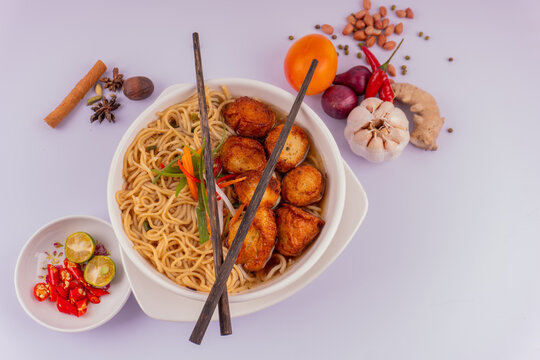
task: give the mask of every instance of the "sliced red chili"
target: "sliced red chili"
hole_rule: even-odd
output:
[[[74,263],[66,259],[64,261],[64,265],[67,270],[71,273],[74,278],[84,286],[86,287],[87,285],[86,281],[84,280],[84,276],[79,264]]]
[[[34,290],[33,292],[36,299],[41,302],[47,299],[48,298],[50,293],[47,284],[43,283],[38,283],[34,286]]]
[[[77,307],[69,302],[69,301],[61,297],[57,297],[57,309],[61,312],[63,313],[77,316],[78,312],[77,311]]]
[[[238,174],[231,174],[224,176],[218,179],[217,180],[217,184],[218,184],[226,180],[232,179],[238,176]]]
[[[223,167],[223,165],[221,160],[219,157],[214,160],[214,166],[213,170],[214,174],[214,178],[215,176],[216,178],[221,171]]]
[[[87,292],[87,298],[91,303],[98,304],[100,303],[100,298],[94,295],[89,292]]]
[[[67,300],[69,294],[67,289],[62,286],[64,285],[57,285],[55,288],[56,294],[57,292],[58,297],[60,297]]]
[[[59,284],[60,283],[59,276],[59,270],[54,265],[50,264],[48,264],[47,267],[48,275],[48,279],[51,285],[55,286]]]
[[[73,278],[73,276],[71,272],[66,268],[62,268],[59,273],[61,282],[65,284],[67,282],[69,283]]]
[[[85,314],[87,310],[88,300],[85,298],[82,299],[76,302],[77,314],[78,318],[79,317]]]
[[[181,160],[178,160],[178,165],[183,174],[185,175],[193,181],[197,183],[200,183],[200,180],[193,176],[190,172],[186,170],[184,166],[182,165]]]
[[[98,297],[109,294],[110,293],[106,290],[98,288],[93,287],[89,285],[86,288],[89,293]]]
[[[81,300],[86,298],[86,291],[83,287],[79,286],[75,288],[70,290],[69,295],[69,300],[73,303],[74,303]]]

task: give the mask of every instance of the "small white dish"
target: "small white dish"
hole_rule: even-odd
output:
[[[52,221],[35,232],[24,246],[18,258],[15,270],[15,288],[19,302],[28,315],[38,323],[50,329],[65,332],[80,332],[95,328],[105,323],[117,314],[128,299],[130,292],[130,285],[123,268],[118,243],[111,225],[102,219],[88,216],[69,216]],[[55,248],[54,242],[64,244],[68,235],[78,231],[88,232],[97,242],[102,243],[109,252],[116,265],[116,275],[109,290],[110,294],[101,297],[101,303],[97,304],[89,303],[87,312],[84,316],[78,317],[61,313],[57,310],[56,303],[48,300],[40,302],[34,298],[33,293],[34,284],[46,281],[38,277],[47,273],[41,268],[54,259],[61,262],[65,257],[59,254],[64,251],[63,247]]]
[[[337,231],[329,246],[321,257],[310,270],[299,278],[296,282],[285,287],[269,296],[242,302],[230,302],[231,317],[238,317],[259,311],[271,306],[291,296],[315,279],[341,254],[360,226],[367,212],[368,206],[368,200],[365,192],[349,166],[344,162],[346,185],[346,195],[344,213],[354,213],[358,216],[346,216],[342,217]],[[137,267],[122,250],[122,257],[125,270],[132,287],[133,293],[143,312],[149,317],[160,320],[190,322],[196,322],[205,301],[191,299],[180,295],[157,283]],[[217,321],[217,312],[215,312],[212,319]]]

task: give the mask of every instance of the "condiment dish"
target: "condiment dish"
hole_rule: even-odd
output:
[[[117,314],[126,302],[130,294],[130,284],[123,270],[119,248],[111,225],[102,219],[88,216],[68,216],[53,221],[45,225],[34,233],[24,246],[18,258],[15,270],[15,288],[19,302],[28,315],[38,323],[50,329],[63,332],[80,332],[95,328],[105,323]],[[45,282],[46,268],[48,263],[60,265],[65,257],[63,245],[68,235],[80,231],[90,233],[94,239],[108,250],[109,255],[116,265],[116,275],[110,285],[109,294],[101,297],[101,304],[88,304],[87,313],[80,317],[60,313],[57,309],[56,303],[48,300],[41,302],[34,298],[33,289],[36,283]]]

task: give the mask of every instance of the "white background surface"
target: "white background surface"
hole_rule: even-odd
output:
[[[375,166],[351,154],[342,134],[345,123],[323,115],[319,95],[306,99],[333,132],[344,157],[364,185],[371,203],[367,218],[349,247],[325,273],[296,295],[264,311],[233,320],[234,335],[220,338],[217,324],[212,324],[201,347],[187,342],[193,324],[161,322],[145,317],[132,297],[115,319],[100,328],[81,334],[57,334],[34,323],[17,303],[13,285],[15,258],[29,236],[41,225],[58,217],[73,214],[86,214],[108,219],[106,207],[106,177],[113,152],[126,127],[167,85],[194,81],[191,32],[200,32],[205,77],[245,77],[263,80],[291,91],[283,76],[282,61],[290,43],[287,36],[311,33],[315,23],[330,23],[341,29],[346,14],[359,10],[359,0],[312,1],[170,2],[144,6],[127,2],[2,2],[0,16],[0,52],[2,127],[0,142],[4,156],[2,175],[2,246],[0,268],[3,290],[0,299],[0,346],[7,357],[24,359],[57,357],[59,353],[84,359],[121,356],[137,359],[160,355],[177,358],[273,358],[279,352],[287,358],[448,359],[538,359],[540,355],[540,260],[540,181],[538,104],[540,7],[534,0],[509,2],[497,1],[397,1],[398,7],[412,6],[417,18],[405,21],[405,43],[395,64],[401,66],[405,54],[411,55],[405,79],[430,91],[436,98],[447,121],[439,139],[439,151],[426,153],[409,145],[397,161]],[[154,81],[157,90],[151,98],[137,103],[122,99],[117,124],[89,124],[90,110],[81,105],[53,131],[42,120],[98,58],[129,76],[146,75]],[[340,56],[340,72],[359,62],[354,56]],[[428,42],[415,37],[419,30],[432,37]],[[445,132],[447,126],[456,129],[452,135]]]

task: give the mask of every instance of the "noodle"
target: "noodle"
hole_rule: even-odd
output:
[[[123,227],[134,248],[158,270],[179,285],[201,292],[209,292],[215,279],[212,245],[211,241],[200,244],[195,210],[198,204],[192,197],[186,185],[176,198],[175,191],[178,182],[177,178],[161,176],[155,184],[152,169],[159,169],[161,164],[168,164],[182,153],[184,145],[197,149],[202,145],[197,93],[188,99],[157,113],[158,119],[148,124],[147,128],[140,130],[126,152],[123,164],[123,176],[125,180],[125,188],[116,193],[116,199],[122,212]],[[295,261],[275,252],[265,269],[256,273],[247,272],[240,265],[235,265],[227,282],[227,288],[230,293],[242,292],[283,273]],[[225,86],[220,90],[206,89],[209,128],[213,147],[217,146],[224,136],[231,136],[235,132],[222,121],[221,109],[232,100]],[[310,153],[307,158],[319,168],[320,159]],[[305,210],[320,215],[320,208],[314,205]],[[235,197],[231,187],[223,189],[229,198]],[[151,227],[145,231],[145,221]],[[227,248],[223,247],[223,254],[227,254]],[[150,152],[147,147],[154,147]]]

